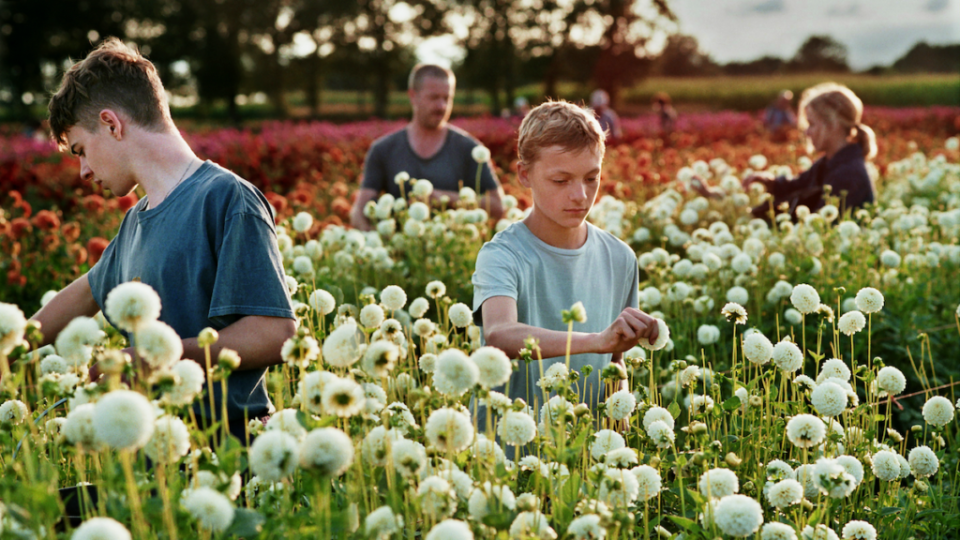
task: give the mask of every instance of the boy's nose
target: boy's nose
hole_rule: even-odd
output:
[[[575,201],[582,201],[587,198],[586,187],[583,183],[575,183],[571,189],[571,199]]]
[[[80,175],[82,180],[87,181],[92,181],[94,174],[92,170],[85,162],[81,162],[81,166]]]

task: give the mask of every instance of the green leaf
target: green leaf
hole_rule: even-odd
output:
[[[683,528],[688,531],[693,532],[698,532],[700,529],[699,525],[694,521],[690,519],[678,516],[669,515],[671,516],[666,516],[671,520],[677,525]]]
[[[897,514],[901,512],[902,510],[901,508],[897,507],[885,507],[880,512],[881,516],[885,516],[893,514]]]
[[[239,508],[235,510],[234,519],[230,527],[226,532],[226,535],[230,535],[249,538],[257,535],[263,530],[263,524],[265,520],[264,516],[257,512],[246,508]]]
[[[677,419],[680,415],[681,411],[678,403],[675,401],[668,405],[670,406],[666,409],[670,412],[674,419]]]
[[[734,396],[724,401],[722,406],[724,410],[733,411],[739,409],[741,405],[741,400],[736,396]]]

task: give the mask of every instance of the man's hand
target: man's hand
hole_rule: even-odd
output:
[[[713,187],[708,184],[707,181],[698,175],[695,175],[690,182],[692,189],[702,196],[708,198],[722,198],[724,194],[722,190]]]
[[[641,338],[646,338],[652,342],[657,339],[659,327],[655,319],[635,308],[626,308],[610,326],[602,332],[596,335],[598,340],[598,352],[618,354],[627,351],[637,345]]]
[[[768,172],[759,172],[750,175],[742,181],[742,186],[744,190],[747,190],[752,183],[758,182],[766,186],[770,183],[773,182],[774,178],[772,174]]]

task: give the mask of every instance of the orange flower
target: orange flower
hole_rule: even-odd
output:
[[[32,230],[32,226],[26,218],[20,217],[12,220],[11,225],[12,232],[14,238],[18,239],[24,236]]]
[[[89,240],[86,247],[88,254],[88,259],[92,267],[101,257],[104,251],[110,243],[107,239],[100,237],[94,237]]]
[[[33,225],[42,230],[47,231],[52,231],[58,229],[60,226],[60,220],[56,214],[49,210],[40,210],[32,220]]]
[[[103,211],[105,204],[103,197],[97,194],[92,194],[83,198],[82,203],[84,207],[87,211],[95,214],[99,214]]]
[[[124,213],[138,203],[139,198],[135,192],[133,192],[128,195],[117,199],[119,209]]]
[[[64,237],[67,242],[75,242],[79,238],[80,234],[80,226],[75,222],[71,222],[64,224],[61,231]]]

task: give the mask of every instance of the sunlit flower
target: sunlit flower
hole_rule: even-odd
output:
[[[149,441],[154,429],[154,420],[155,416],[153,407],[147,398],[140,393],[126,390],[115,390],[105,395],[98,400],[95,406],[93,424],[97,439],[116,450],[135,450],[141,448]]]
[[[927,423],[938,427],[944,426],[953,420],[954,416],[954,406],[948,399],[941,396],[934,396],[927,400],[922,409],[922,413],[924,418]]]
[[[763,513],[762,508],[758,502],[747,496],[734,494],[721,498],[715,509],[715,522],[718,528],[725,534],[736,537],[744,537],[752,535],[759,529],[763,522]]]
[[[883,308],[884,302],[884,298],[881,292],[874,288],[866,287],[860,290],[856,296],[856,302],[859,309],[861,312],[868,314],[879,312]]]
[[[300,466],[306,469],[314,470],[324,477],[336,477],[345,473],[353,461],[354,451],[352,440],[341,430],[334,428],[318,428],[307,434],[300,446],[299,457]]]
[[[135,332],[144,324],[155,320],[159,317],[161,309],[161,302],[159,296],[153,288],[142,282],[133,281],[118,285],[109,292],[104,303],[104,312],[109,319],[117,328],[130,332]]]

